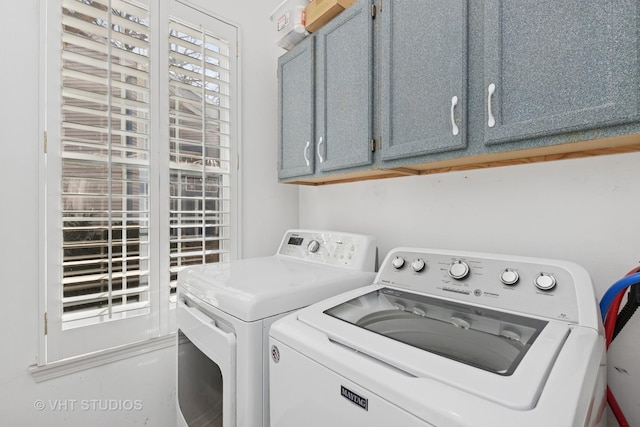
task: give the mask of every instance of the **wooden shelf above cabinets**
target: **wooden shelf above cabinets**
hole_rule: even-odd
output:
[[[485,154],[467,157],[415,164],[402,167],[386,169],[377,169],[325,176],[292,181],[287,183],[313,186],[370,180],[432,174],[516,165],[571,159],[575,159],[595,156],[636,152],[640,152],[640,134],[634,134],[587,141],[575,142],[540,148],[533,148],[513,151]]]

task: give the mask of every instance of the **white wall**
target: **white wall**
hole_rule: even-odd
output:
[[[639,261],[640,247],[636,226],[638,213],[637,186],[640,181],[640,153],[417,177],[402,178],[310,188],[276,184],[276,137],[277,133],[276,58],[283,52],[274,46],[269,15],[281,0],[199,0],[206,8],[241,25],[240,46],[242,101],[243,256],[248,257],[273,253],[285,228],[295,227],[340,229],[377,235],[382,256],[394,246],[411,245],[498,252],[567,259],[584,265],[592,274],[598,295]],[[5,154],[0,157],[0,178],[4,208],[0,213],[2,238],[0,262],[5,300],[0,311],[0,336],[4,339],[0,368],[0,409],[3,425],[68,426],[136,425],[171,426],[175,415],[174,351],[167,349],[57,379],[35,384],[26,367],[36,362],[38,305],[38,222],[38,159],[40,137],[37,125],[39,106],[39,0],[8,2],[0,19],[0,38],[8,42],[20,38],[21,44],[3,43],[0,67],[0,121]],[[632,425],[640,425],[638,333],[638,314],[614,343],[609,361],[610,382]],[[85,410],[79,407],[83,400],[120,401],[142,401],[142,410]],[[51,411],[51,403],[67,400],[67,410]],[[34,407],[40,399],[50,408],[40,412]],[[24,264],[30,258],[35,267]]]
[[[22,426],[83,426],[146,425],[158,427],[175,425],[175,349],[170,348],[36,384],[26,369],[36,362],[37,353],[38,289],[39,238],[38,223],[38,164],[42,138],[38,126],[38,115],[42,108],[39,97],[39,40],[42,27],[40,19],[41,0],[25,0],[17,2],[7,2],[0,18],[0,39],[4,41],[0,66],[0,109],[1,139],[4,153],[0,158],[0,182],[4,207],[0,212],[1,235],[0,260],[4,301],[0,310],[0,336],[3,340],[0,368],[0,411],[3,425]],[[246,0],[197,0],[209,10],[241,25],[240,48],[242,99],[242,151],[241,168],[244,190],[242,203],[243,249],[245,257],[274,253],[284,230],[298,224],[297,188],[277,185],[276,164],[276,58],[281,52],[270,37],[271,25],[268,17],[277,4],[277,0],[265,2]],[[141,401],[141,409],[127,410],[131,402]],[[40,400],[45,406],[44,410],[36,410]]]
[[[198,0],[209,9],[241,25],[240,37],[241,43],[242,136],[243,140],[241,166],[243,177],[242,215],[243,257],[247,258],[275,253],[285,230],[298,226],[298,193],[295,187],[277,184],[277,59],[284,51],[277,47],[274,41],[276,37],[275,25],[268,18],[282,0]]]
[[[378,237],[381,259],[394,246],[412,246],[469,250],[563,259],[581,264],[590,272],[599,298],[617,280],[638,264],[640,257],[640,242],[638,229],[640,169],[640,153],[634,153],[469,171],[324,186],[300,188],[300,227],[346,230],[372,234]],[[612,389],[632,425],[640,425],[640,326],[640,312],[632,320],[613,343],[609,357],[609,381]]]

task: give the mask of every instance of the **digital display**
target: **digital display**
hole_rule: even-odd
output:
[[[298,246],[302,245],[304,239],[301,237],[290,237],[287,244],[292,245]]]

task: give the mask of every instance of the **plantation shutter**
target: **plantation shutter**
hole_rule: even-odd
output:
[[[176,330],[175,293],[178,271],[189,265],[228,261],[237,255],[238,225],[238,150],[237,27],[215,17],[196,6],[179,1],[159,2],[143,0],[54,0],[47,3],[46,135],[47,141],[43,162],[42,214],[46,217],[43,231],[45,268],[42,298],[44,337],[39,340],[39,366],[111,349],[126,351],[130,344],[152,345]]]
[[[149,230],[150,142],[149,11],[125,0],[62,0],[62,80],[61,154],[62,196],[62,329],[149,313],[150,300],[149,277]]]
[[[178,271],[188,265],[228,261],[230,257],[229,237],[230,217],[231,150],[230,119],[230,43],[223,33],[212,32],[210,28],[192,25],[173,17],[170,20],[169,50],[170,178],[170,278],[171,292],[175,292]]]

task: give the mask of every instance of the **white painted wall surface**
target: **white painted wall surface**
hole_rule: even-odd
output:
[[[3,340],[0,368],[0,424],[8,426],[138,426],[169,427],[175,425],[175,348],[169,348],[36,384],[26,368],[35,363],[37,355],[39,263],[38,198],[38,164],[42,138],[38,125],[38,115],[42,108],[39,96],[41,7],[45,2],[38,0],[24,0],[17,2],[7,2],[0,18],[0,37],[3,41],[0,65],[0,119],[3,154],[0,158],[1,193],[4,207],[0,213],[2,244],[0,248],[1,288],[5,297],[0,312],[0,336]],[[282,51],[273,43],[269,15],[278,3],[246,0],[197,0],[203,7],[241,26],[240,50],[242,97],[242,144],[241,173],[244,187],[241,218],[243,224],[242,245],[244,257],[274,254],[285,229],[298,225],[298,188],[277,185],[275,137],[277,133],[276,62]],[[137,404],[133,410],[127,410],[131,402]]]
[[[324,186],[300,188],[300,223],[302,227],[340,229],[377,235],[381,259],[395,246],[410,246],[468,250],[570,260],[582,265],[590,272],[599,299],[609,286],[638,264],[640,258],[639,219],[640,153],[633,153],[459,172]],[[640,311],[613,342],[609,356],[609,383],[632,426],[640,424]],[[610,425],[617,425],[610,415]],[[627,372],[622,374],[616,367]]]
[[[242,178],[244,187],[241,218],[243,224],[242,245],[244,258],[274,253],[284,230],[293,227],[337,229],[377,235],[382,258],[392,247],[409,245],[496,252],[566,259],[582,264],[592,275],[598,295],[640,260],[640,242],[637,227],[640,153],[480,170],[318,187],[299,187],[277,184],[276,159],[277,117],[276,59],[282,52],[273,42],[272,27],[268,17],[280,0],[197,0],[208,9],[241,25],[240,46],[242,97]],[[5,41],[20,38],[22,44],[3,43],[0,76],[2,143],[6,153],[0,157],[0,176],[4,208],[0,214],[2,287],[5,297],[0,314],[0,336],[4,339],[0,368],[0,411],[3,425],[58,426],[97,426],[128,425],[172,426],[175,418],[174,352],[171,348],[36,384],[26,369],[36,361],[38,308],[38,209],[38,161],[41,139],[37,124],[38,111],[40,0],[8,2],[0,19],[0,38]],[[639,315],[635,317],[613,344],[609,360],[610,383],[632,425],[640,425]],[[91,411],[91,401],[142,401],[142,410]],[[55,411],[50,408],[67,403],[66,410]],[[45,403],[45,410],[36,410],[37,401]],[[35,266],[24,264],[30,258]]]
[[[175,426],[176,415],[175,394],[175,348],[169,347],[164,349],[36,384],[26,369],[27,362],[34,357],[14,357],[13,363],[2,367],[0,374],[0,408],[3,426],[66,427],[80,427],[147,426],[170,427]],[[27,347],[31,340],[25,340],[26,329],[19,327],[11,338],[21,341],[12,341],[14,350]],[[5,351],[11,352],[11,347],[7,346]]]
[[[248,258],[276,253],[280,241],[286,229],[298,227],[298,193],[295,187],[277,184],[277,59],[284,51],[275,44],[276,35],[275,26],[268,18],[282,0],[198,0],[205,7],[241,26],[240,34],[242,117],[242,152],[241,165],[243,188],[241,212],[243,257]]]

